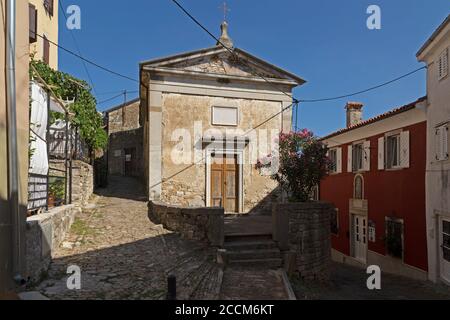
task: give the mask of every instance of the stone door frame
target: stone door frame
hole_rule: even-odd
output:
[[[238,213],[243,213],[244,205],[244,178],[243,174],[244,154],[244,149],[228,149],[223,147],[223,144],[215,144],[213,143],[205,148],[206,170],[206,188],[205,193],[206,197],[206,206],[209,207],[211,206],[211,172],[212,154],[231,155],[237,155],[238,175],[239,179],[238,184]]]

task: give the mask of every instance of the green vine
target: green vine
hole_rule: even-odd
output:
[[[89,146],[93,150],[104,149],[107,144],[107,134],[103,128],[103,120],[101,115],[96,109],[96,100],[91,92],[91,88],[87,82],[78,79],[66,73],[51,69],[48,65],[41,61],[32,59],[30,61],[30,79],[36,79],[35,69],[41,78],[47,83],[58,98],[65,100],[74,100],[74,102],[68,106],[69,110],[73,115],[70,120],[73,126],[77,127],[81,137]],[[50,117],[50,121],[55,121],[59,116],[51,112]]]

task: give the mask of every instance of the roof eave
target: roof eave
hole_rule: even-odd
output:
[[[450,13],[447,17],[433,33],[428,39],[422,46],[419,50],[416,55],[416,57],[420,59],[420,58],[425,51],[436,38],[440,33],[450,22]]]

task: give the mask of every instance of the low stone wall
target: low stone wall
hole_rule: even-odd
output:
[[[274,240],[278,242],[280,249],[284,251],[285,257],[285,266],[291,272],[297,272],[301,279],[310,280],[325,280],[329,278],[330,273],[331,251],[331,237],[330,224],[331,214],[334,209],[331,204],[320,202],[309,202],[307,203],[290,203],[274,204],[272,208],[273,224],[274,229],[273,232]]]
[[[180,233],[183,238],[187,239],[205,241],[211,245],[219,247],[223,245],[224,237],[224,208],[184,208],[176,206],[171,206],[161,202],[150,201],[148,206],[150,210],[148,214],[151,221],[158,224],[162,224],[166,228],[172,231]]]
[[[85,162],[79,161],[73,161],[72,168],[72,202],[80,204],[82,206],[86,206],[94,191],[94,176],[93,167]]]
[[[27,218],[26,229],[26,250],[27,278],[32,282],[39,282],[48,269],[52,256],[52,252],[60,245],[75,219],[76,214],[81,213],[81,208],[74,205],[69,205],[51,209],[49,212]]]
[[[76,203],[82,206],[86,206],[89,200],[93,193],[94,189],[94,181],[93,168],[91,165],[79,160],[73,160],[72,163],[72,203]],[[63,160],[50,160],[50,167],[61,171],[54,170],[50,170],[50,175],[65,177],[63,172],[65,167]],[[69,179],[68,181],[68,191],[69,189]]]

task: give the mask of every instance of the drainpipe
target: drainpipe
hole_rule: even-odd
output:
[[[6,8],[7,12],[6,17],[7,22],[6,61],[7,117],[8,124],[7,128],[8,140],[8,192],[10,212],[10,220],[12,223],[12,257],[13,277],[15,282],[19,284],[23,284],[23,277],[21,276],[22,266],[22,255],[24,254],[21,249],[21,242],[20,227],[22,223],[19,210],[19,181],[17,137],[16,97],[16,70],[15,66],[16,32],[16,0],[7,0]]]

